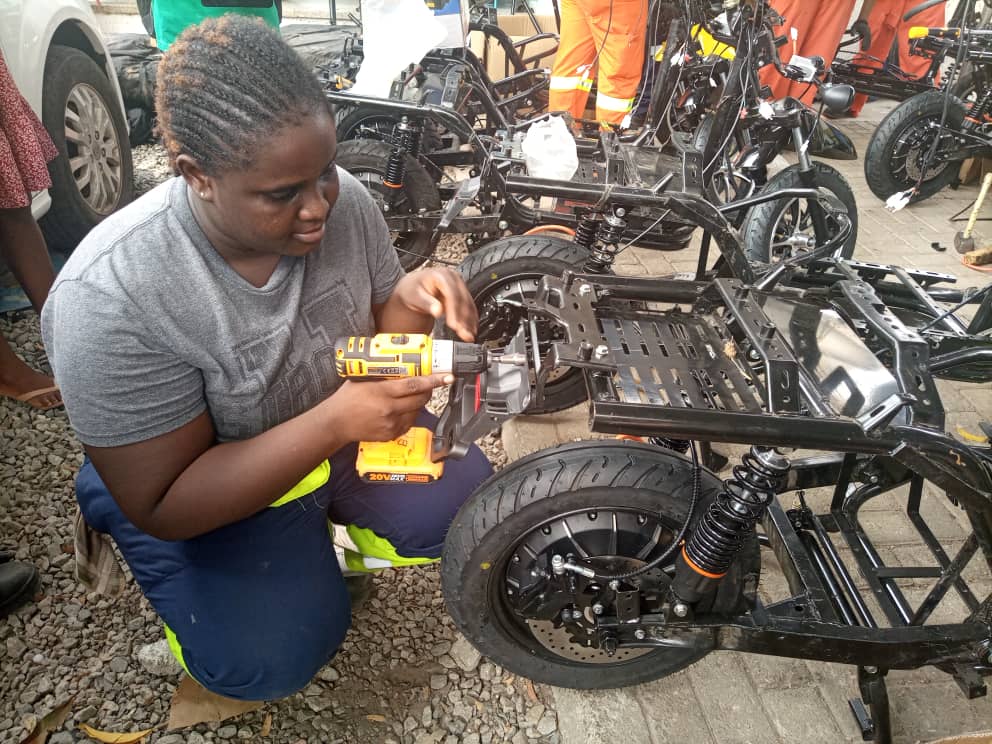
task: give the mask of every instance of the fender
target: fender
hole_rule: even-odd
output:
[[[851,139],[842,131],[822,117],[816,122],[816,113],[811,109],[803,112],[803,128],[806,133],[811,131],[816,123],[816,127],[810,139],[808,151],[809,155],[838,160],[856,160],[858,156],[856,147]]]

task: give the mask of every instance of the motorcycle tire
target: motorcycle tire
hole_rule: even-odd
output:
[[[622,649],[613,657],[560,635],[565,631],[522,618],[512,606],[512,586],[506,572],[521,561],[544,560],[544,552],[530,553],[530,542],[539,545],[538,534],[568,534],[563,545],[584,546],[594,560],[646,563],[670,545],[687,519],[693,484],[693,465],[682,456],[658,446],[622,441],[568,443],[521,459],[483,483],[460,509],[449,528],[441,565],[442,592],[449,612],[460,632],[483,654],[511,672],[537,682],[575,689],[609,689],[644,683],[672,674],[701,659],[708,651],[702,647]],[[745,607],[745,586],[756,588],[761,569],[757,538],[752,531],[717,590],[695,610],[710,615],[734,615]],[[721,489],[720,481],[707,470],[700,471],[700,497],[692,516],[695,525]],[[629,549],[631,556],[611,553],[619,544]],[[557,543],[547,546],[545,552],[559,551]]]
[[[715,205],[724,204],[751,196],[754,191],[754,185],[740,179],[740,174],[726,172],[732,169],[734,157],[743,151],[745,147],[744,135],[739,126],[734,123],[734,129],[729,135],[723,134],[723,141],[719,141],[713,134],[716,121],[723,121],[728,117],[736,119],[729,114],[730,109],[724,103],[715,114],[704,116],[693,134],[693,147],[702,154],[704,166],[704,191],[708,200]]]
[[[394,138],[394,130],[400,121],[399,117],[385,113],[373,107],[358,106],[336,111],[336,135],[339,143],[354,139],[382,141],[388,141]],[[422,133],[420,149],[422,154],[428,154],[440,148],[441,141],[437,131],[437,125],[432,122],[425,122],[425,129]]]
[[[542,276],[560,276],[567,270],[581,270],[589,255],[588,250],[566,239],[552,236],[522,236],[506,237],[487,244],[467,257],[458,268],[478,308],[480,319],[477,341],[496,347],[503,346],[510,341],[523,314],[521,310],[508,306],[496,307],[495,300],[499,297],[514,296],[517,300],[533,296]],[[584,402],[588,398],[581,369],[568,368],[557,377],[553,371],[545,389],[544,401],[539,405],[532,403],[526,414],[549,413],[566,409]]]
[[[824,236],[813,235],[813,228],[808,216],[803,210],[807,201],[799,199],[782,199],[759,204],[749,211],[741,230],[746,254],[751,261],[768,264],[792,257],[794,248],[788,246],[786,254],[782,252],[783,245],[788,224],[783,225],[783,219],[799,225],[792,236],[803,237],[802,227],[812,233],[807,237],[815,237],[817,246],[824,241]],[[833,255],[850,259],[855,252],[858,230],[858,216],[856,200],[850,185],[838,171],[825,163],[813,161],[821,201],[827,201],[831,209],[845,211],[851,222],[851,234],[840,250]],[[799,166],[792,165],[779,172],[768,181],[761,193],[767,193],[790,188],[805,188]]]
[[[872,136],[866,151],[864,166],[867,183],[872,192],[880,199],[886,200],[895,194],[914,188],[919,178],[919,173],[910,171],[907,160],[912,157],[912,150],[906,153],[902,165],[892,162],[898,159],[897,149],[904,147],[915,136],[921,138],[920,154],[930,147],[932,140],[924,134],[922,128],[940,121],[944,110],[944,94],[936,90],[922,93],[908,99],[894,109],[885,117]],[[951,161],[946,163],[920,184],[917,193],[910,199],[910,203],[916,203],[932,196],[953,182],[957,178],[962,161]],[[952,96],[948,110],[947,124],[953,129],[959,128],[963,122],[965,114],[965,103]]]
[[[389,159],[392,148],[387,143],[371,140],[350,140],[339,143],[336,160],[337,165],[357,178],[367,188],[381,210],[385,211],[385,200],[391,190],[383,184]],[[441,205],[440,196],[436,184],[422,164],[410,155],[405,155],[406,164],[402,187],[390,210],[390,214],[417,214],[422,210],[429,212],[439,210]],[[418,231],[397,231],[393,233],[393,243],[404,270],[410,271],[420,266],[430,258],[436,245],[430,230]]]

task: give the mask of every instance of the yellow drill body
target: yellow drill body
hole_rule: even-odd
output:
[[[486,350],[480,345],[444,340],[436,340],[425,334],[395,334],[383,333],[370,337],[351,337],[339,339],[335,346],[335,366],[340,377],[355,380],[386,380],[438,374],[476,374],[485,370]],[[431,461],[431,431],[415,427],[392,442],[360,442],[356,466],[360,476],[366,481],[381,483],[428,483],[440,479],[444,464]]]
[[[486,357],[484,348],[480,345],[446,340],[436,340],[425,334],[396,334],[383,333],[370,337],[350,337],[338,340],[335,349],[335,363],[338,374],[343,378],[356,379],[392,379],[450,373],[458,375],[478,373],[484,370]]]

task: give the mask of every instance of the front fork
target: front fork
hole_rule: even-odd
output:
[[[814,163],[808,152],[809,142],[806,138],[801,127],[797,125],[792,130],[793,141],[797,153],[800,177],[804,187],[812,189],[818,189],[818,185]],[[830,240],[825,210],[817,198],[809,201],[809,211],[813,224],[817,245]]]

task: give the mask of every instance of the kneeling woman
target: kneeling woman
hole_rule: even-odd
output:
[[[213,692],[241,699],[269,699],[295,693],[335,653],[350,623],[349,599],[329,534],[328,521],[345,526],[361,551],[397,566],[438,558],[448,526],[460,504],[491,471],[477,448],[465,460],[449,463],[444,477],[434,485],[368,486],[355,475],[356,441],[393,439],[419,420],[433,388],[448,381],[438,377],[374,383],[342,382],[334,373],[333,344],[338,337],[384,331],[427,332],[440,315],[462,339],[472,340],[478,316],[462,280],[450,270],[425,270],[404,276],[378,209],[359,182],[335,167],[335,127],[317,80],[277,33],[258,21],[229,15],[187,29],[165,55],[159,69],[157,102],[160,130],[179,175],[100,224],[79,246],[58,277],[42,315],[44,338],[69,416],[88,456],[77,480],[77,498],[88,525],[114,538],[149,600],[164,621],[171,645],[190,675]]]

